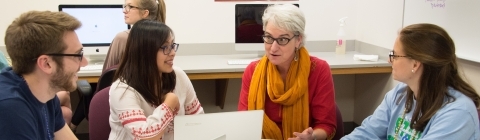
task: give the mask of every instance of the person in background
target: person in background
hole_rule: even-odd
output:
[[[412,140],[420,139],[437,140],[441,139],[450,140],[476,140],[480,139],[479,125],[479,120],[477,112],[480,102],[480,98],[476,91],[466,82],[461,78],[458,69],[457,60],[454,42],[447,32],[442,28],[436,25],[430,24],[415,24],[404,27],[400,32],[389,55],[389,61],[392,65],[392,71],[393,79],[402,82],[386,94],[384,99],[371,116],[367,117],[353,132],[342,138],[342,140],[383,139],[394,140],[407,139]]]
[[[58,91],[72,91],[76,89],[77,73],[81,67],[87,65],[87,61],[83,56],[83,47],[74,31],[82,25],[77,19],[63,12],[39,11],[30,11],[22,14],[11,23],[6,29],[5,42],[7,52],[12,61],[12,67],[5,68],[0,74],[0,108],[1,112],[0,117],[0,139],[25,139],[66,140],[77,139],[65,122],[63,118],[60,101],[56,94]]]
[[[5,68],[9,66],[9,64],[6,57],[5,56],[1,50],[0,53],[0,71],[4,68]]]
[[[139,139],[166,140],[173,140],[174,131],[173,118],[177,115],[186,115],[203,114],[204,112],[194,90],[192,83],[184,71],[172,64],[179,44],[174,43],[175,37],[171,29],[166,25],[161,22],[153,20],[144,19],[139,21],[133,27],[128,37],[124,55],[121,60],[114,77],[115,81],[111,86],[109,91],[110,111],[110,123],[111,131],[109,136],[109,140]]]
[[[274,5],[267,7],[262,18],[264,34],[263,38],[265,46],[265,55],[259,61],[255,61],[249,64],[245,70],[242,80],[242,84],[238,107],[238,110],[264,110],[265,114],[263,124],[262,134],[263,139],[290,140],[300,139],[311,140],[318,140],[331,139],[334,135],[336,131],[336,111],[334,87],[332,76],[329,65],[326,61],[310,55],[304,46],[305,38],[305,18],[303,13],[298,7],[288,4],[282,5]]]
[[[123,11],[125,15],[125,23],[130,25],[134,25],[138,21],[142,19],[150,19],[165,23],[166,17],[166,8],[164,0],[126,0]],[[127,39],[128,35],[130,31],[126,30],[117,34],[113,40],[111,44],[106,58],[103,66],[103,70],[104,70],[118,64],[124,52]]]
[[[62,112],[63,117],[67,125],[69,125],[71,124],[71,120],[73,116],[72,108],[71,104],[70,93],[69,91],[60,91],[56,93],[56,94],[59,99]]]
[[[127,24],[134,25],[138,21],[142,19],[149,19],[156,20],[161,22],[165,22],[166,14],[166,9],[165,5],[164,0],[126,0],[123,8],[123,12],[125,15],[125,23]],[[107,53],[105,61],[103,65],[103,69],[104,71],[113,66],[118,65],[121,58],[125,49],[125,46],[127,39],[130,30],[126,30],[121,32],[116,35],[111,44]],[[86,116],[85,111],[84,105],[78,105],[76,110],[73,116],[72,121],[70,127],[75,132],[77,127]],[[85,96],[87,97],[82,97],[80,103],[84,103],[85,98],[88,98],[85,100],[91,100],[92,97]]]
[[[263,31],[263,27],[262,25],[257,23],[255,13],[256,12],[254,8],[250,7],[242,7],[240,14],[238,16],[239,22],[240,20],[240,24],[236,29],[236,43],[263,43],[262,36],[264,32]]]

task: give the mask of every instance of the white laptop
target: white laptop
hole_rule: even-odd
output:
[[[174,139],[177,140],[261,140],[263,122],[264,110],[252,110],[250,111],[224,112],[220,113],[213,113],[194,115],[176,116],[174,119]]]

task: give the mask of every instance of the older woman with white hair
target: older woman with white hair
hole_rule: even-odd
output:
[[[267,7],[262,18],[263,22],[265,54],[259,61],[255,61],[248,65],[243,75],[238,110],[264,110],[265,114],[263,124],[262,135],[263,139],[289,140],[300,139],[312,140],[331,139],[334,135],[336,131],[336,113],[333,81],[329,65],[326,61],[310,55],[304,46],[305,34],[305,18],[303,13],[298,7],[288,4],[282,5],[274,5]]]

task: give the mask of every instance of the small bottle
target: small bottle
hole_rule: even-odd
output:
[[[345,41],[346,34],[343,28],[344,25],[345,27],[345,20],[349,17],[344,17],[339,20],[340,24],[339,30],[337,34],[338,39],[337,37],[336,48],[336,54],[345,54],[346,52],[346,39]]]

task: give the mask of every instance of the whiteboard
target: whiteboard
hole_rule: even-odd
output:
[[[404,18],[403,27],[407,26],[411,24],[420,23],[431,23],[443,27],[449,34],[455,42],[456,50],[456,54],[459,58],[476,62],[480,62],[480,0],[405,0],[404,11]]]

